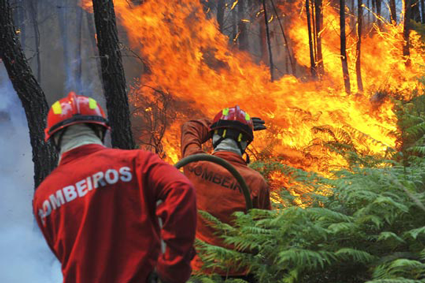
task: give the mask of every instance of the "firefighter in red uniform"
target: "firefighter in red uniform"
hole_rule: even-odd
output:
[[[182,128],[182,156],[186,157],[195,154],[203,153],[202,144],[212,138],[214,151],[213,155],[223,158],[236,168],[245,180],[251,192],[251,196],[254,208],[265,209],[271,209],[268,185],[260,174],[247,166],[247,162],[242,157],[248,144],[254,140],[253,131],[266,129],[262,120],[258,118],[251,119],[249,115],[237,106],[220,111],[211,123],[209,119],[192,120],[184,124]],[[244,197],[240,186],[232,175],[224,168],[213,163],[203,161],[188,165],[185,169],[185,174],[194,185],[197,195],[198,210],[205,210],[225,223],[232,224],[232,213],[239,211],[246,211]],[[221,239],[202,217],[198,216],[196,237],[209,244],[226,247]],[[246,270],[229,267],[227,270],[214,270],[214,272],[227,277],[240,278],[251,280],[251,276],[247,276]],[[192,267],[195,273],[201,269],[202,263],[198,256],[192,262]]]
[[[33,207],[37,222],[49,246],[61,263],[64,283],[109,283],[150,282],[154,281],[176,283],[186,282],[191,273],[190,262],[194,255],[193,245],[196,228],[196,209],[195,192],[189,180],[175,168],[159,159],[157,155],[141,150],[122,150],[103,147],[103,139],[108,126],[103,110],[94,99],[72,93],[53,104],[48,115],[48,125],[46,131],[46,140],[53,139],[55,144],[60,151],[60,164],[44,181],[36,191],[33,202]],[[156,203],[162,200],[161,215],[157,215]],[[165,253],[161,253],[161,239],[166,243]],[[158,223],[158,216],[163,220],[161,228]]]

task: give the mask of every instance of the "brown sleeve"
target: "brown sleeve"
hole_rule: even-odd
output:
[[[260,192],[259,190],[259,192],[257,201],[257,205],[258,206],[254,205],[255,208],[271,210],[270,194],[270,190],[269,187],[265,181],[261,182]]]
[[[211,138],[209,131],[209,127],[212,122],[208,119],[204,118],[204,119],[195,120],[191,120],[185,123],[182,127],[182,142],[181,140],[182,156],[183,158],[190,155],[201,153],[203,153],[202,146],[207,140]]]

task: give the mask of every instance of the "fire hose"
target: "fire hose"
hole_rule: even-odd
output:
[[[223,159],[216,156],[205,154],[196,154],[184,158],[177,162],[174,166],[179,169],[191,163],[201,161],[209,161],[214,163],[220,165],[226,169],[233,175],[240,185],[244,196],[246,205],[246,209],[249,210],[252,208],[252,202],[249,189],[244,179],[236,169],[228,162]]]
[[[174,166],[179,169],[191,163],[201,161],[209,161],[219,165],[223,167],[229,171],[233,175],[240,185],[244,196],[246,205],[246,209],[249,210],[253,207],[249,189],[244,179],[236,169],[228,162],[223,159],[216,156],[205,154],[196,154],[184,158],[177,162]],[[154,270],[149,277],[148,282],[151,283],[156,283],[161,282],[158,277],[158,276]],[[166,246],[161,240],[161,249],[164,254]],[[162,221],[158,217],[159,225],[162,226]]]

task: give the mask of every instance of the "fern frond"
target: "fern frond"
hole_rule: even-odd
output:
[[[323,219],[331,220],[337,222],[350,222],[352,221],[352,217],[346,215],[326,208],[308,208],[307,210],[312,220],[316,220]]]
[[[410,127],[405,130],[408,133],[412,135],[417,136],[425,133],[425,121],[422,120],[422,121],[413,126]]]
[[[399,236],[392,232],[385,231],[380,233],[377,239],[377,241],[386,241],[391,240],[398,243],[405,243],[405,241],[400,237]]]
[[[231,232],[235,231],[235,228],[230,225],[226,223],[221,222],[220,220],[209,213],[205,211],[201,210],[199,210],[198,213],[206,220],[210,223],[212,227],[218,230],[225,232]]]
[[[353,223],[346,222],[342,222],[340,223],[335,223],[328,226],[328,229],[333,232],[331,233],[338,234],[344,232],[349,232],[354,231],[359,228],[358,227],[357,224]]]
[[[344,261],[349,261],[354,260],[355,262],[367,264],[375,260],[375,256],[372,255],[367,252],[351,248],[343,248],[338,250],[335,254],[338,258]]]
[[[303,249],[293,248],[288,250],[280,252],[277,259],[277,263],[286,266],[292,266],[303,267],[306,269],[315,269],[319,267],[324,268],[326,264],[329,264],[336,259],[335,255],[331,252],[321,251],[315,251]]]
[[[425,226],[422,227],[410,230],[406,232],[405,232],[404,236],[405,238],[410,237],[416,240],[416,238],[420,235],[425,235]]]

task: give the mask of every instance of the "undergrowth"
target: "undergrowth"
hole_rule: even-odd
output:
[[[425,153],[425,100],[422,95],[414,102],[399,102],[398,109],[401,133],[399,138],[401,142],[399,151],[392,160],[387,160],[346,151],[341,154],[350,160],[350,168],[336,171],[332,178],[326,178],[317,174],[296,169],[272,160],[263,160],[252,165],[266,176],[273,170],[291,177],[296,184],[309,188],[309,193],[304,197],[309,203],[303,209],[294,203],[294,197],[284,188],[280,193],[280,203],[271,211],[253,209],[246,214],[239,212],[235,213],[235,222],[233,226],[224,224],[206,212],[200,212],[211,224],[226,243],[234,246],[236,250],[229,250],[197,241],[197,249],[207,268],[243,266],[248,267],[258,282],[340,282],[399,283],[425,282],[425,161],[423,157]],[[192,277],[192,282],[223,282],[219,276]],[[224,282],[245,282],[241,280],[228,280]]]

